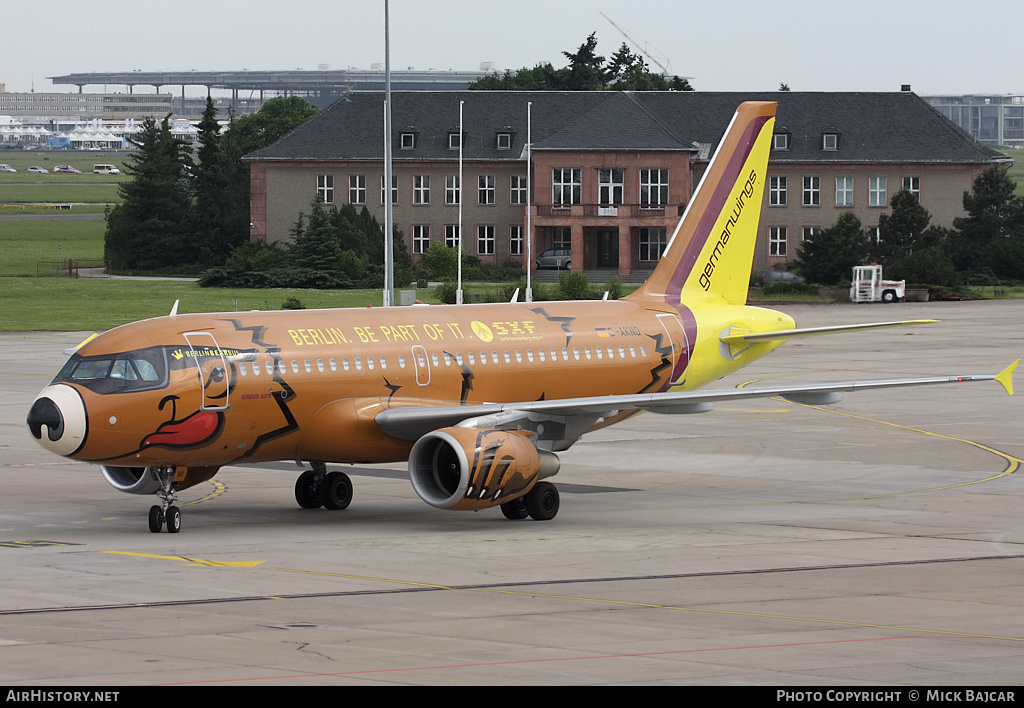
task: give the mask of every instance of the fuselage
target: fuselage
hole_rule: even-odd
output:
[[[106,464],[140,466],[218,466],[239,461],[308,460],[339,462],[381,462],[407,459],[412,442],[387,437],[376,425],[374,416],[390,407],[514,402],[699,388],[770,352],[779,342],[760,344],[738,351],[718,341],[723,334],[792,328],[793,320],[779,312],[709,300],[690,307],[628,300],[177,315],[143,321],[114,329],[85,344],[35,402],[29,425],[45,447],[70,458]],[[600,424],[607,425],[628,415],[624,412]]]

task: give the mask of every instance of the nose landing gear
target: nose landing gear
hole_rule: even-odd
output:
[[[173,467],[160,467],[150,469],[160,483],[160,488],[156,494],[161,500],[162,504],[152,506],[149,511],[149,530],[154,533],[159,533],[166,523],[167,533],[178,533],[181,528],[181,510],[175,505],[176,495],[173,486],[175,471]]]

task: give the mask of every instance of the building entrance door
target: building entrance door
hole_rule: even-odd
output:
[[[619,235],[617,229],[601,229],[597,231],[597,240],[598,244],[597,255],[597,267],[602,268],[617,268],[619,264]]]

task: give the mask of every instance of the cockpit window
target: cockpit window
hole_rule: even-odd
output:
[[[70,382],[79,384],[101,394],[140,391],[161,388],[167,384],[167,365],[165,353],[160,346],[121,354],[98,357],[83,357],[79,355],[72,355],[53,382]]]

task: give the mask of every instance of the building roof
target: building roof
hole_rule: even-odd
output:
[[[522,160],[527,134],[527,106],[530,105],[533,150],[637,150],[694,151],[718,144],[740,102],[751,100],[777,101],[776,133],[789,133],[789,150],[772,150],[771,162],[883,162],[988,163],[1006,158],[999,153],[978,143],[915,94],[908,92],[880,93],[794,92],[746,93],[667,92],[503,92],[461,91],[453,92],[392,92],[393,154],[396,160],[457,160],[458,151],[449,149],[448,134],[458,132],[460,101],[463,109],[464,159],[471,161]],[[267,148],[246,156],[252,160],[383,160],[383,93],[368,92],[349,94]],[[415,133],[415,149],[400,150],[400,133]],[[838,135],[837,150],[823,150],[823,133]],[[511,149],[499,149],[496,137],[501,131],[512,135]]]

